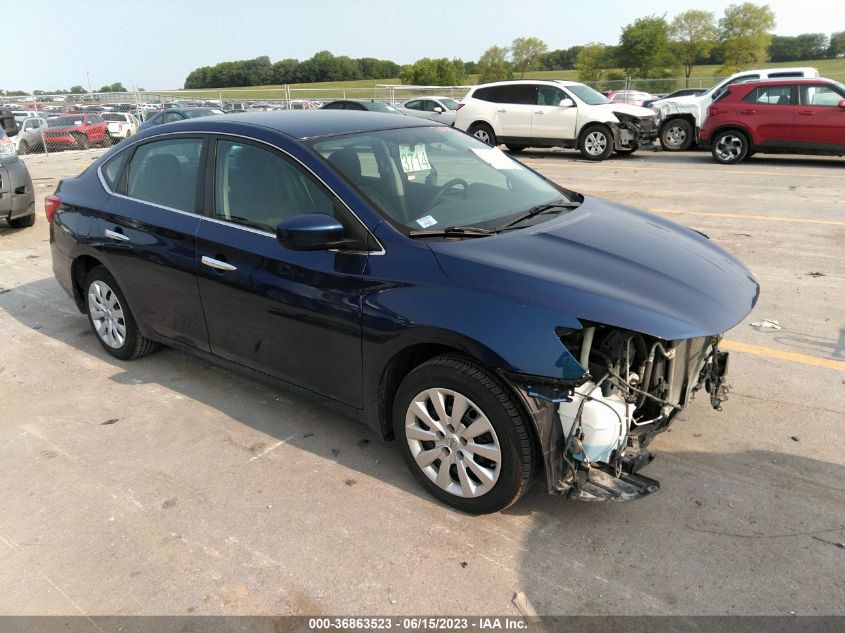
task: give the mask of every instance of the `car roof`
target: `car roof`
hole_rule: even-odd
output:
[[[790,77],[779,77],[781,78],[757,80],[744,82],[739,82],[729,85],[728,87],[763,86],[772,85],[795,84],[805,84],[836,83],[830,79],[822,78]]]
[[[580,82],[558,79],[525,79],[523,80],[510,80],[486,83],[473,87],[473,90],[483,87],[503,85],[509,85],[532,84],[540,83],[556,85],[568,86],[585,85]]]
[[[240,114],[230,114],[192,119],[166,125],[171,126],[180,126],[201,127],[213,123],[214,126],[237,127],[241,125],[258,126],[270,129],[300,140],[346,134],[401,128],[442,126],[442,124],[425,119],[396,114],[361,111],[313,109],[315,110],[252,112]]]

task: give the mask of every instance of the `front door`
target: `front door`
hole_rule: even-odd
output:
[[[845,95],[837,88],[828,84],[801,84],[799,88],[800,100],[796,115],[796,140],[794,145],[797,149],[835,151],[845,149],[845,108],[838,107],[839,102],[845,99]]]
[[[368,255],[328,251],[292,251],[281,246],[275,237],[275,227],[281,221],[302,213],[325,213],[349,221],[334,197],[295,161],[268,146],[218,139],[212,157],[214,164],[214,194],[197,234],[197,253],[200,292],[208,326],[212,353],[360,409],[362,403],[361,322],[362,277]]]
[[[537,105],[533,108],[532,123],[532,136],[537,143],[545,139],[557,141],[562,140],[574,140],[576,135],[577,109],[574,105],[570,106],[560,106],[561,102],[568,97],[562,90],[553,86],[541,85],[539,88]]]

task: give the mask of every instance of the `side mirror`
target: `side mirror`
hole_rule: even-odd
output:
[[[843,99],[838,102],[838,108],[843,109],[845,109],[845,99]]]
[[[344,227],[337,219],[326,214],[316,213],[298,215],[279,223],[276,228],[277,239],[281,245],[292,250],[305,251],[327,250],[341,246],[344,240]]]
[[[433,109],[434,112],[440,114],[438,113],[443,113],[444,109],[439,106],[435,106]]]
[[[570,98],[565,98],[560,101],[559,106],[560,107],[574,107],[575,105],[574,101]]]

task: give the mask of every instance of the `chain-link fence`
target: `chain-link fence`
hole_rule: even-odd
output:
[[[19,154],[38,153],[49,154],[60,151],[110,145],[129,137],[146,121],[156,117],[156,122],[168,122],[185,117],[177,113],[191,110],[195,115],[228,112],[239,113],[253,111],[314,109],[336,99],[373,100],[395,105],[420,97],[447,97],[460,101],[472,86],[416,86],[375,83],[371,86],[295,87],[291,86],[165,91],[143,91],[116,93],[91,93],[79,95],[43,95],[14,99],[0,97],[0,107],[12,110],[19,132],[13,139]],[[605,79],[586,83],[601,92],[631,91],[659,97],[683,88],[706,89],[721,81],[724,77],[696,78],[675,77],[671,78],[637,78]],[[825,78],[844,81],[845,75],[829,75]],[[643,99],[638,94],[634,102]]]

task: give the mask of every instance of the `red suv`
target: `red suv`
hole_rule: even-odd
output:
[[[721,96],[717,96],[708,110],[706,119],[700,133],[702,145],[709,146],[716,161],[725,164],[736,163],[755,153],[792,153],[845,155],[845,85],[826,79],[783,79],[776,81],[751,82],[728,85]]]
[[[49,118],[47,122],[47,126],[43,133],[44,140],[48,148],[71,149],[86,149],[95,144],[106,145],[110,144],[110,138],[107,124],[100,115],[92,114],[75,113]]]

